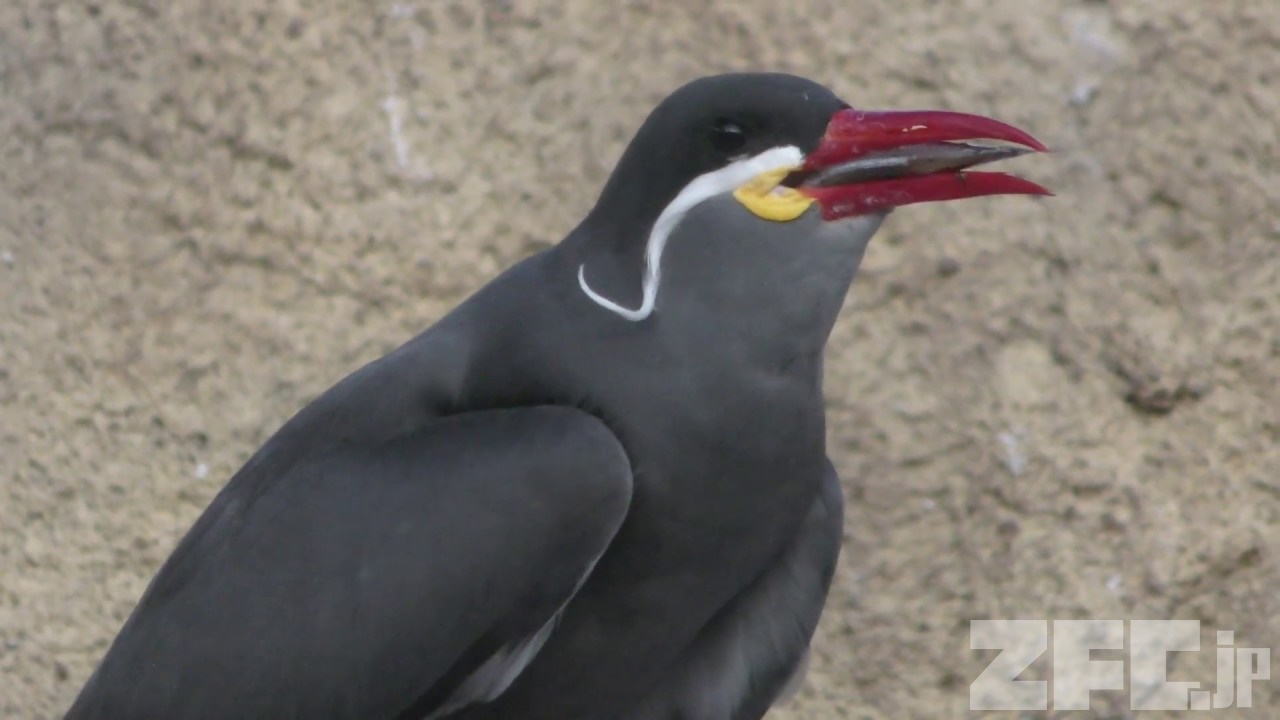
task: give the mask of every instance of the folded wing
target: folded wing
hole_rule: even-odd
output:
[[[625,516],[631,493],[631,467],[616,437],[598,419],[568,408],[537,407],[469,413],[435,420],[413,433],[375,444],[341,446],[296,462],[280,478],[228,485],[157,576],[67,717],[112,719],[431,718],[502,693],[554,631],[555,620],[604,551]],[[261,488],[251,497],[237,488]]]

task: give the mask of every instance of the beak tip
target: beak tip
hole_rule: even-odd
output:
[[[1043,153],[1049,153],[1053,151],[1050,148],[1029,134],[1019,130],[1016,133],[1022,137],[1017,137],[1003,138],[1015,142],[1020,143],[1034,152]]]
[[[1028,181],[1028,192],[1025,194],[1035,197],[1040,197],[1049,198],[1056,197],[1055,193],[1049,189],[1037,183]]]

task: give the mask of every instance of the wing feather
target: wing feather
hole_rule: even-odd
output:
[[[432,420],[410,434],[382,442],[344,445],[303,457],[280,476],[227,486],[159,573],[67,717],[112,719],[417,718],[501,693],[536,654],[560,613],[620,526],[631,498],[631,467],[617,439],[600,421],[580,411],[550,406],[469,413]],[[236,488],[256,488],[252,498]]]

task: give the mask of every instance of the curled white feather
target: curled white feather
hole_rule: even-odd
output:
[[[629,321],[638,322],[650,316],[654,311],[661,278],[661,258],[669,237],[677,225],[690,210],[708,199],[734,190],[760,174],[782,168],[798,166],[803,160],[803,153],[795,146],[774,147],[754,156],[735,161],[714,171],[700,175],[683,188],[659,216],[651,229],[646,246],[641,305],[635,309],[629,309],[593,290],[585,279],[585,263],[579,267],[578,279],[581,289],[591,301]]]

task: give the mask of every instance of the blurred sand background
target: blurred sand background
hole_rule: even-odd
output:
[[[412,336],[508,264],[560,238],[585,212],[628,137],[653,104],[682,81],[717,70],[780,69],[810,75],[864,108],[938,107],[989,114],[1028,129],[1059,151],[1009,167],[1058,191],[1050,202],[1005,198],[907,208],[895,214],[872,246],[829,350],[830,450],[847,482],[847,542],[804,694],[776,718],[946,718],[967,716],[968,686],[995,653],[969,650],[968,620],[986,618],[1201,619],[1206,651],[1172,659],[1172,678],[1213,684],[1213,630],[1235,630],[1236,645],[1280,647],[1280,1],[1268,0],[698,2],[225,0],[70,2],[8,0],[0,11],[0,717],[55,718],[66,707],[162,560],[226,478],[288,415],[347,373]],[[1280,710],[1280,675],[1255,689],[1255,711],[1218,711],[1213,717],[1274,717]],[[1130,718],[1125,693],[1094,693],[1097,717]],[[1025,677],[1047,676],[1045,657]]]

